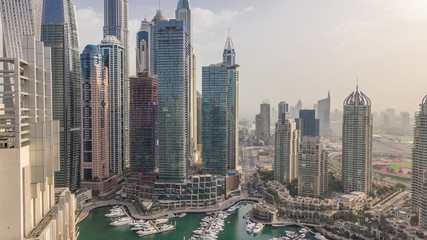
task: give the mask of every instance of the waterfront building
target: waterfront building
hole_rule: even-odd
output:
[[[158,105],[158,82],[156,77],[148,74],[148,68],[146,68],[144,72],[138,72],[137,76],[131,77],[129,81],[130,85],[130,119],[130,142],[132,143],[130,146],[130,170],[141,172],[154,172],[158,169],[157,146],[157,139]]]
[[[57,120],[53,120],[52,111],[52,84],[50,48],[45,47],[43,43],[35,40],[35,36],[23,36],[21,44],[23,48],[21,52],[24,58],[0,58],[0,64],[9,64],[8,70],[0,70],[0,83],[6,77],[12,80],[8,83],[3,83],[15,91],[9,91],[4,89],[0,90],[0,103],[4,99],[7,93],[15,99],[12,106],[0,105],[0,193],[2,197],[0,208],[3,217],[0,220],[0,236],[4,239],[76,239],[75,224],[75,204],[74,195],[67,189],[55,189],[55,171],[59,171],[60,150],[59,133],[60,124]],[[14,114],[5,114],[10,110],[11,106]]]
[[[373,121],[371,111],[371,101],[363,92],[359,91],[357,86],[356,91],[353,91],[344,101],[343,131],[342,144],[342,163],[343,161],[342,177],[345,193],[349,193],[354,191],[358,191],[367,193],[371,190],[372,182],[372,141]]]
[[[277,181],[284,182],[290,182],[298,177],[298,158],[300,143],[300,131],[296,127],[296,123],[291,119],[282,119],[282,122],[276,123],[275,138],[275,152],[273,169],[274,171],[274,177]]]
[[[87,45],[80,57],[81,61],[82,75],[82,152],[81,174],[81,185],[91,184],[89,182],[100,182],[109,176],[109,152],[110,148],[109,139],[109,100],[108,69],[103,66],[103,61],[99,46],[95,45]]]
[[[75,8],[71,0],[44,0],[41,39],[45,45],[52,48],[52,68],[53,120],[60,120],[60,142],[61,156],[60,163],[61,167],[59,172],[55,173],[55,183],[57,187],[68,187],[74,192],[80,185],[81,142],[81,72],[79,48],[77,30]]]
[[[320,137],[315,137],[303,136],[301,141],[299,150],[298,169],[298,196],[316,197],[328,191],[328,168],[327,166],[328,154],[323,148],[323,145],[320,141]]]
[[[120,104],[123,105],[123,111],[121,111],[122,116],[117,116],[123,119],[123,130],[123,137],[120,136],[123,145],[122,150],[123,159],[118,161],[123,161],[123,167],[115,164],[112,169],[114,173],[118,173],[122,172],[124,168],[129,166],[129,82],[129,48],[128,37],[129,33],[128,26],[128,0],[104,0],[104,23],[103,32],[104,40],[112,37],[108,36],[115,36],[118,40],[117,44],[122,47],[123,55],[120,60],[120,69],[123,80],[123,88],[120,89],[113,86],[114,91],[121,96]],[[119,158],[116,151],[115,161]],[[118,113],[116,110],[112,115]],[[111,74],[111,70],[109,66],[110,75]],[[110,107],[114,107],[111,103]],[[110,110],[114,110],[117,108],[113,108]],[[110,92],[110,96],[113,97],[113,96]]]
[[[315,110],[300,110],[299,113],[299,117],[300,118],[296,119],[297,124],[297,128],[301,131],[301,136],[319,136],[319,119],[315,119]]]
[[[228,156],[227,169],[231,171],[237,169],[238,162],[239,158],[239,73],[238,69],[239,65],[236,62],[236,53],[232,39],[229,33],[224,49],[223,54],[223,63],[227,68],[227,75],[229,88],[228,93],[228,115]]]
[[[211,174],[226,175],[227,171],[233,171],[237,168],[239,144],[238,139],[238,116],[239,74],[237,68],[240,66],[235,63],[236,54],[232,40],[228,35],[223,54],[223,62],[219,64],[213,64],[207,67],[203,67],[202,84],[203,104],[202,102],[203,120],[202,129],[203,149],[202,153],[203,163],[203,168],[206,172]]]
[[[100,48],[103,58],[103,64],[108,70],[109,101],[110,117],[110,129],[109,133],[110,143],[110,171],[115,174],[120,174],[125,169],[126,165],[125,161],[126,157],[126,138],[125,133],[126,121],[125,117],[126,105],[125,101],[126,83],[123,62],[124,64],[124,55],[125,53],[120,41],[114,36],[111,35],[106,37],[101,41]]]
[[[224,199],[224,178],[218,178],[212,175],[208,174],[206,175],[193,175],[188,179],[180,183],[176,182],[156,182],[154,185],[154,196],[159,207],[168,208],[198,207],[205,207],[217,204]]]
[[[158,33],[158,46],[157,53],[158,57],[159,105],[158,145],[159,167],[159,180],[165,182],[183,182],[188,176],[190,162],[189,124],[189,107],[188,103],[189,99],[189,71],[188,38],[184,22],[180,21],[171,20],[169,21],[161,21],[157,23]]]
[[[202,99],[203,99],[201,94],[198,90],[197,93],[197,136],[198,134],[197,139],[198,149],[201,149],[202,141]]]
[[[317,106],[317,117],[319,120],[319,124],[320,134],[322,135],[326,135],[331,133],[330,124],[330,102],[331,102],[330,98],[330,94],[328,91],[328,97],[324,99],[318,101]]]
[[[278,122],[282,122],[283,119],[286,119],[290,117],[289,112],[289,105],[285,101],[281,101],[278,105]]]
[[[196,78],[196,58],[194,54],[193,46],[192,29],[193,29],[192,22],[192,12],[189,0],[179,0],[177,6],[175,13],[175,19],[178,21],[183,21],[186,27],[188,39],[189,63],[189,84],[188,95],[189,123],[190,121],[189,130],[189,145],[190,159],[191,165],[198,161],[197,156],[199,150],[197,146],[197,101]]]
[[[278,216],[278,210],[274,205],[266,204],[255,204],[253,208],[253,210],[250,217],[255,222],[260,222],[268,224],[277,224],[279,223]]]
[[[427,104],[427,96],[422,99],[420,106],[420,111],[416,117],[415,117],[414,136],[412,151],[413,166],[412,169],[412,203],[414,208],[419,212],[423,207],[423,189],[425,180],[425,173],[427,169]],[[420,216],[420,220],[422,219]]]
[[[219,64],[202,68],[202,92],[203,96],[202,109],[203,113],[202,128],[203,149],[202,154],[202,167],[205,172],[212,174],[226,175],[227,171],[228,162],[230,158],[229,155],[230,152],[228,148],[231,147],[228,142],[230,131],[228,123],[229,113],[228,109],[229,85],[228,70],[226,66]]]
[[[266,146],[267,145],[270,137],[271,136],[270,131],[270,104],[267,102],[265,102],[260,105],[261,127],[261,139],[266,142]]]

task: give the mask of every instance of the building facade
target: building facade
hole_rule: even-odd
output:
[[[14,91],[0,90],[0,100],[2,101],[6,93],[17,99],[13,104],[13,115],[5,113],[11,109],[3,104],[0,110],[0,193],[3,197],[0,209],[4,217],[0,219],[0,234],[3,239],[76,239],[74,212],[75,208],[74,195],[67,189],[55,189],[55,171],[59,171],[60,165],[60,159],[59,122],[54,120],[52,114],[52,84],[50,48],[45,48],[43,43],[35,40],[35,36],[24,36],[21,43],[23,47],[22,51],[23,59],[15,58],[0,58],[0,64],[9,63],[9,70],[0,70],[0,81],[7,77],[12,79],[10,89],[17,89]],[[56,191],[64,197],[57,200]]]
[[[296,119],[297,124],[297,128],[301,131],[301,136],[319,136],[319,119],[315,119],[315,110],[300,110],[299,113],[299,117],[300,118]]]
[[[427,97],[424,97],[420,106],[420,110],[419,114],[415,117],[414,136],[414,141],[412,151],[413,166],[412,175],[412,204],[416,210],[421,210],[423,207],[423,189],[425,181],[425,175],[427,168]]]
[[[328,91],[328,97],[324,99],[318,101],[317,106],[317,117],[319,120],[319,125],[320,133],[323,135],[329,134],[331,132],[330,127],[330,104],[331,100],[330,98],[330,94]]]
[[[123,106],[124,111],[122,111],[124,121],[123,122],[123,162],[124,168],[129,166],[129,125],[128,127],[129,119],[129,82],[128,84],[129,76],[129,41],[128,37],[129,33],[128,26],[128,0],[104,0],[104,25],[103,32],[104,40],[112,37],[108,36],[115,36],[118,40],[117,44],[122,46],[123,55],[120,61],[121,68],[120,70],[123,76],[123,87],[120,94],[123,94],[121,102]],[[124,170],[119,166],[113,166],[113,172],[119,173]]]
[[[278,104],[278,122],[282,122],[284,118],[285,119],[290,117],[289,112],[289,104],[284,101],[283,101]]]
[[[126,107],[126,100],[125,95],[127,84],[126,86],[124,67],[124,55],[125,53],[120,41],[114,36],[107,36],[101,41],[100,48],[103,58],[103,64],[108,70],[109,101],[110,117],[110,136],[109,134],[110,142],[110,171],[116,174],[122,173],[126,166],[126,133],[125,135],[126,121],[125,115]]]
[[[262,103],[260,106],[261,125],[261,133],[260,131],[261,136],[261,140],[262,140],[267,143],[271,135],[270,132],[270,104],[268,103]]]
[[[293,120],[289,119],[285,119],[280,122],[276,123],[275,142],[275,152],[273,169],[274,171],[274,177],[277,181],[284,182],[290,182],[298,178],[298,157],[300,145],[300,131],[296,128],[296,124]]]
[[[298,195],[306,197],[317,197],[324,193],[328,191],[328,166],[327,168],[328,153],[323,149],[323,145],[320,141],[320,137],[313,137],[303,136],[301,141],[299,150],[298,169]]]
[[[366,95],[357,89],[344,100],[343,128],[342,147],[342,160],[343,164],[342,177],[345,193],[356,191],[368,193],[371,189],[372,183],[372,143],[373,121],[371,111],[371,101]]]
[[[82,81],[82,145],[81,182],[89,182],[103,180],[109,176],[109,153],[110,149],[109,138],[109,102],[108,69],[103,66],[103,61],[99,46],[95,45],[87,45],[81,55]]]
[[[228,141],[230,132],[228,122],[229,114],[228,101],[230,88],[229,87],[228,68],[223,65],[219,64],[202,68],[202,93],[203,97],[202,108],[203,113],[202,130],[203,147],[202,154],[202,167],[205,172],[212,174],[226,175],[227,171],[227,166],[230,158],[228,149],[230,146]]]
[[[139,72],[136,77],[130,77],[129,84],[130,82],[130,119],[130,139],[131,144],[130,147],[130,168],[132,171],[145,172],[156,172],[158,167],[157,146],[158,108],[158,83],[157,78],[148,74],[148,69],[144,72]]]
[[[173,182],[182,182],[187,178],[190,163],[189,134],[190,121],[189,120],[189,107],[188,103],[189,99],[189,61],[188,38],[184,22],[180,21],[171,20],[169,21],[161,21],[157,23],[158,37],[158,47],[157,51],[158,59],[159,103],[159,118],[158,137],[159,145],[158,149],[159,161],[159,177],[160,181]]]
[[[41,40],[52,49],[52,66],[53,118],[60,121],[60,144],[61,150],[60,171],[56,173],[56,181],[55,183],[57,187],[69,187],[73,192],[80,186],[81,141],[81,69],[75,10],[73,3],[69,0],[45,0],[43,12]]]

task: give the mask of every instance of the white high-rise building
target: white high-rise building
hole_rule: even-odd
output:
[[[22,43],[24,35],[35,35],[35,40],[40,40],[42,12],[43,0],[23,0],[17,1],[5,0],[1,0],[0,8],[2,20],[3,32],[3,57],[18,58],[22,58]]]
[[[354,191],[358,191],[367,193],[371,190],[372,182],[372,154],[373,120],[371,112],[371,100],[357,88],[356,91],[352,92],[344,101],[343,131],[342,144],[342,160],[343,164],[342,179],[345,193],[349,193]]]
[[[35,40],[35,36],[24,36],[21,43],[23,47],[22,52],[23,58],[0,58],[0,63],[9,64],[9,70],[0,70],[0,82],[6,78],[12,79],[11,83],[6,83],[12,91],[2,90],[0,97],[0,103],[6,97],[12,96],[15,100],[12,106],[0,105],[0,197],[0,210],[2,217],[0,221],[0,233],[1,239],[76,239],[75,226],[75,202],[74,195],[67,189],[54,189],[54,172],[59,170],[59,122],[52,119],[52,86],[50,48],[45,48],[43,43]]]
[[[274,178],[281,182],[290,182],[298,177],[298,157],[300,145],[300,131],[296,127],[296,123],[291,119],[282,119],[282,122],[276,123],[275,138],[275,149],[274,164],[273,168],[274,172]]]
[[[320,137],[316,136],[303,136],[301,142],[299,151],[298,168],[298,196],[317,197],[322,194],[326,192],[328,188],[328,171],[327,164],[328,156],[327,152],[323,149],[323,145],[320,141]]]

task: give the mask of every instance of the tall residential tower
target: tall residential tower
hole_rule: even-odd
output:
[[[342,160],[343,164],[342,177],[345,193],[349,193],[355,191],[359,191],[367,193],[371,190],[372,180],[372,148],[373,120],[371,112],[371,101],[363,92],[359,91],[357,86],[356,90],[348,96],[344,101],[343,129],[342,146]]]
[[[43,14],[41,39],[47,46],[52,48],[52,71],[53,105],[53,119],[60,121],[60,137],[61,157],[60,162],[61,170],[55,174],[57,187],[68,187],[73,191],[79,187],[80,180],[81,144],[81,72],[79,48],[76,22],[75,7],[70,0],[45,0]]]
[[[426,176],[427,164],[427,96],[424,97],[420,106],[420,110],[419,114],[415,117],[414,136],[414,140],[412,152],[413,165],[412,188],[412,202],[415,209],[419,211],[424,207],[425,208],[427,206],[423,206],[423,194],[425,194],[423,191]],[[427,219],[426,217],[424,225],[427,226]],[[421,216],[419,220],[424,220]]]
[[[281,122],[276,123],[275,138],[275,152],[273,169],[274,171],[274,177],[277,181],[284,182],[290,182],[298,177],[298,158],[300,143],[300,131],[296,127],[296,123],[291,119],[282,119]]]

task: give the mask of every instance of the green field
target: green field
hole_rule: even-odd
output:
[[[405,162],[403,163],[393,163],[386,166],[386,168],[390,168],[393,169],[394,172],[398,172],[402,166],[403,167],[412,168],[412,163],[410,162]]]

